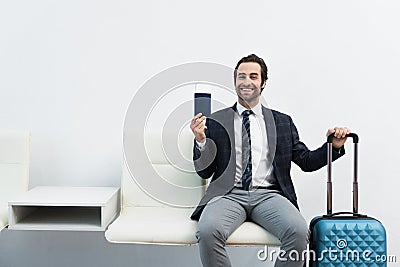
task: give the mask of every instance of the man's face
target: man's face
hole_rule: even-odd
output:
[[[239,100],[241,104],[247,103],[248,104],[243,106],[253,106],[259,102],[259,98],[261,93],[261,87],[266,84],[261,84],[261,67],[258,63],[252,62],[246,62],[240,64],[237,71],[236,82],[235,80],[236,86],[236,90]]]

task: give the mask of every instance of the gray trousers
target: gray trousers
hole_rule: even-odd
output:
[[[276,190],[260,189],[249,191],[234,188],[231,192],[224,196],[215,198],[207,204],[200,218],[196,235],[199,243],[200,257],[204,267],[229,267],[231,264],[225,248],[226,241],[231,234],[244,222],[248,220],[258,224],[274,235],[281,241],[282,245],[280,249],[286,251],[286,255],[285,260],[276,259],[275,266],[300,267],[304,262],[301,258],[295,261],[291,261],[287,255],[293,250],[297,251],[298,255],[302,255],[307,246],[308,238],[308,227],[306,222],[300,213],[290,202]]]

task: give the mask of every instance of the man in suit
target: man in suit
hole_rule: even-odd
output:
[[[225,249],[225,243],[230,234],[246,220],[255,222],[276,236],[282,242],[281,251],[287,252],[282,255],[286,260],[277,259],[274,266],[303,266],[301,259],[292,262],[288,256],[293,249],[300,254],[306,249],[308,237],[308,226],[298,209],[297,199],[290,175],[291,160],[304,171],[315,171],[326,165],[327,144],[311,152],[300,140],[296,127],[289,116],[262,106],[260,102],[260,96],[267,82],[267,67],[263,59],[253,54],[240,59],[235,69],[234,78],[238,101],[233,106],[213,113],[207,120],[201,113],[196,115],[191,122],[191,128],[195,137],[193,158],[196,171],[202,178],[212,178],[206,193],[190,218],[199,221],[196,236],[199,242],[200,257],[204,267],[231,266],[230,261]],[[346,128],[337,127],[328,130],[327,134],[334,133],[333,146],[333,160],[337,159],[344,154],[343,146],[346,140],[346,135],[351,132]]]

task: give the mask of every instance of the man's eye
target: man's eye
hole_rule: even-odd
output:
[[[244,75],[239,75],[238,78],[241,79],[245,79],[247,77]]]
[[[259,77],[255,76],[251,76],[250,78],[253,80],[257,79]]]

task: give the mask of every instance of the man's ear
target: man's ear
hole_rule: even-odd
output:
[[[266,81],[264,81],[263,85],[261,87],[261,93],[263,91],[266,85]]]

